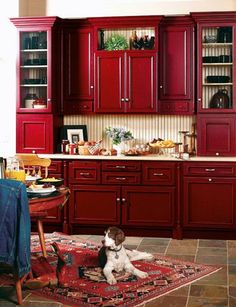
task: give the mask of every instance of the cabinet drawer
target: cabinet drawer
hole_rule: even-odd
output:
[[[69,164],[69,182],[72,183],[87,183],[85,184],[92,183],[90,184],[100,183],[101,179],[100,178],[101,171],[100,173],[100,163],[98,162],[82,162],[74,161]]]
[[[102,164],[102,170],[105,171],[118,171],[122,172],[127,171],[139,171],[141,168],[141,163],[138,161],[113,161],[109,162],[105,161]]]
[[[175,164],[167,163],[144,162],[143,165],[143,183],[148,185],[152,184],[165,185],[174,185],[175,183]]]
[[[235,167],[233,164],[221,163],[184,163],[184,169],[183,167],[184,175],[187,176],[234,176],[235,174]]]
[[[102,175],[102,183],[105,184],[120,184],[118,185],[127,184],[140,184],[141,182],[141,175],[140,173],[124,172],[115,173],[113,172],[103,172]]]
[[[59,174],[61,175],[63,167],[63,161],[61,160],[52,160],[50,166],[48,167],[49,173],[49,174],[51,173],[55,174]]]

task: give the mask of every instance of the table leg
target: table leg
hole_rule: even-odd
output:
[[[47,256],[45,242],[44,232],[43,227],[43,223],[41,219],[39,219],[37,220],[38,230],[39,238],[42,251],[44,257],[46,258]]]

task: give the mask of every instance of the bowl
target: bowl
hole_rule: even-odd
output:
[[[47,177],[49,178],[44,178],[38,179],[36,180],[37,184],[46,184],[44,183],[48,184],[55,185],[53,186],[58,187],[62,185],[63,185],[64,181],[64,179],[63,178]]]

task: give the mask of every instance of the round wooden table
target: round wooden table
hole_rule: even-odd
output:
[[[42,219],[46,217],[48,214],[48,210],[59,207],[62,208],[66,203],[67,202],[70,195],[70,191],[69,188],[65,187],[61,187],[56,191],[59,192],[55,195],[53,195],[46,197],[41,197],[29,199],[29,207],[30,215],[31,217],[36,219],[37,220],[37,224],[40,243],[42,249],[43,257],[47,257],[45,242],[44,232],[43,227],[43,223]],[[63,232],[68,233],[68,214],[64,214],[63,225]]]

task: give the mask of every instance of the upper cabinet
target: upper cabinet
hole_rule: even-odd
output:
[[[96,113],[153,113],[157,112],[157,63],[158,41],[158,27],[161,17],[153,17],[102,18],[94,20],[94,29],[95,69],[95,96],[94,105]]]
[[[94,86],[93,81],[93,29],[87,20],[63,20],[63,47],[62,66],[63,68],[62,103],[63,114],[89,113],[93,111]]]
[[[53,111],[59,111],[59,104],[60,98],[58,88],[59,90],[60,78],[58,77],[60,74],[60,67],[58,63],[60,60],[58,49],[60,46],[59,18],[55,17],[46,17],[42,18],[12,18],[11,20],[17,28],[18,32],[18,45],[19,47],[17,65],[17,101],[16,105],[18,113],[22,112],[33,113],[49,113]],[[56,75],[59,79],[55,78]]]
[[[61,59],[61,19],[57,17],[26,17],[22,18],[12,18],[11,20],[16,27],[18,36],[17,63],[16,62],[17,71],[16,120],[16,151],[23,153],[55,153],[60,142],[59,135],[59,130],[62,125],[62,119],[60,103],[61,99],[60,93],[61,83],[61,67],[60,63]]]
[[[231,113],[236,111],[236,107],[234,99],[235,95],[236,77],[235,61],[234,57],[236,50],[235,43],[236,27],[236,13],[228,12],[218,12],[214,13],[191,13],[197,23],[198,63],[198,100],[198,113]]]
[[[195,71],[194,58],[194,23],[191,17],[187,16],[179,16],[177,17],[165,17],[160,24],[159,47],[160,52],[159,53],[159,106],[158,111],[162,114],[193,114],[195,110],[194,105],[195,94],[194,91],[195,87],[194,86],[195,79],[194,75]]]

